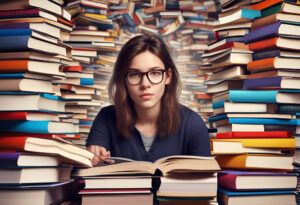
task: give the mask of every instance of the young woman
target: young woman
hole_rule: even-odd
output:
[[[108,159],[110,156],[117,157],[123,157],[135,160],[154,161],[160,158],[172,155],[195,155],[206,156],[210,155],[209,140],[207,129],[204,123],[197,113],[178,103],[178,95],[180,90],[179,75],[170,55],[167,47],[161,39],[154,35],[140,35],[133,38],[126,43],[121,50],[117,59],[109,86],[109,93],[114,105],[102,108],[94,122],[91,131],[87,140],[87,149],[94,153],[93,164],[104,161],[112,162]]]

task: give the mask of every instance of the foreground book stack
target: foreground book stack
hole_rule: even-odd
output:
[[[212,142],[212,151],[224,172],[219,175],[220,194],[218,195],[220,203],[225,204],[296,204],[295,193],[297,182],[297,176],[293,173],[293,153],[296,147],[295,137],[299,132],[297,128],[299,124],[296,113],[281,112],[280,107],[290,105],[298,104],[299,92],[297,76],[297,56],[279,56],[265,56],[266,52],[271,55],[274,48],[281,52],[296,53],[296,47],[292,48],[286,42],[282,44],[272,43],[278,41],[270,38],[279,39],[284,38],[297,42],[296,34],[281,34],[284,29],[269,24],[270,20],[276,24],[284,25],[284,22],[275,23],[279,15],[290,16],[291,10],[283,10],[286,5],[299,9],[299,5],[288,2],[267,0],[251,5],[241,5],[229,8],[226,12],[231,10],[231,14],[220,14],[219,22],[229,26],[236,25],[236,32],[227,31],[227,35],[235,35],[242,23],[251,26],[249,33],[245,33],[233,41],[227,44],[237,48],[248,47],[250,51],[231,55],[226,61],[217,61],[215,65],[221,64],[223,75],[228,75],[229,69],[224,69],[227,63],[231,65],[243,61],[243,72],[237,65],[231,76],[244,74],[244,80],[221,86],[227,90],[220,90],[213,97],[214,114],[209,120],[215,124],[218,132]],[[224,170],[244,170],[241,172],[229,172]],[[289,68],[287,61],[293,61]],[[278,62],[277,57],[286,62]],[[206,68],[215,67],[213,63]],[[290,26],[296,24],[289,21]],[[288,72],[281,76],[280,72]],[[212,72],[211,77],[218,73]],[[288,78],[287,73],[293,73]],[[240,24],[231,24],[235,21]],[[286,78],[290,83],[285,83]]]
[[[82,184],[77,180],[70,179],[72,169],[73,165],[87,167],[91,167],[91,161],[93,154],[81,148],[75,146],[68,143],[49,139],[25,136],[0,136],[0,171],[1,175],[0,180],[0,194],[2,203],[7,204],[59,204],[65,201],[72,201],[79,198],[78,192],[83,188]]]
[[[215,172],[219,170],[219,166],[214,158],[208,157],[184,156],[172,156],[160,159],[153,163],[140,161],[130,161],[127,159],[123,159],[113,158],[120,163],[109,165],[101,165],[96,167],[85,169],[77,169],[73,175],[82,177],[85,184],[85,189],[80,192],[83,204],[91,204],[98,200],[105,201],[110,204],[120,204],[121,199],[123,204],[141,204],[141,199],[144,204],[152,204],[154,200],[159,200],[161,204],[178,203],[189,204],[189,202],[211,204],[216,204],[217,184],[217,180]],[[152,191],[157,198],[153,199]]]

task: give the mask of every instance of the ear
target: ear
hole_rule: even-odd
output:
[[[166,77],[165,75],[166,78],[165,85],[169,85],[171,83],[172,77],[172,71],[170,68],[166,70],[168,71],[165,72]]]

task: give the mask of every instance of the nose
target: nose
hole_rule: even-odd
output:
[[[140,85],[144,87],[150,87],[151,85],[151,83],[145,73],[142,77],[142,79]]]

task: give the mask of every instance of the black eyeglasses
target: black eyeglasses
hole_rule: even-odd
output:
[[[134,71],[129,71],[126,76],[126,78],[127,82],[131,85],[136,85],[140,84],[144,76],[145,75],[146,75],[148,79],[151,83],[152,84],[157,84],[161,83],[164,77],[164,72],[166,72],[166,70],[164,69],[154,69],[156,70],[152,70],[145,72]]]

